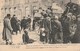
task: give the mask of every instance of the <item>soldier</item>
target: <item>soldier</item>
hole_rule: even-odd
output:
[[[4,25],[2,37],[3,40],[5,40],[7,45],[10,44],[11,46],[12,42],[12,32],[13,30],[11,26],[10,18],[10,14],[6,14],[8,15],[4,18],[4,24],[3,22]]]
[[[68,13],[67,16],[65,16],[62,20],[63,33],[63,37],[64,43],[69,43],[71,39],[70,40],[71,36],[70,38],[71,33],[70,30],[71,25],[71,21],[72,13]]]
[[[52,43],[63,43],[63,35],[61,22],[58,20],[58,16],[54,16],[56,17],[51,21],[51,39]]]
[[[44,31],[43,31],[46,35],[45,36],[46,39],[44,41],[47,43],[49,43],[49,37],[50,27],[50,23],[48,19],[47,20],[47,16],[46,13],[43,17],[42,21],[40,23],[40,28],[41,30],[44,29]],[[42,36],[43,36],[42,33],[42,30],[40,33],[40,40],[42,41],[43,40]]]
[[[77,26],[75,34],[73,36],[72,43],[80,43],[80,15],[78,15],[77,20]]]

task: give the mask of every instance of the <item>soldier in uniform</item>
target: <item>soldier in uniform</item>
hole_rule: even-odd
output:
[[[67,13],[67,15],[66,16],[62,18],[62,22],[63,32],[63,37],[64,43],[69,43],[71,39],[70,35],[71,35],[70,29],[71,25],[71,21],[72,13]]]
[[[43,30],[44,34],[45,33],[45,38],[47,39],[44,40],[46,43],[49,43],[49,37],[50,27],[50,23],[48,19],[47,18],[47,14],[44,14],[43,18],[40,23],[40,29]],[[43,38],[44,35],[42,35],[42,30],[40,33],[40,41],[43,41],[43,40],[42,36]]]
[[[4,24],[3,22],[4,25],[2,37],[2,39],[6,41],[6,45],[10,44],[11,46],[12,42],[12,34],[13,28],[12,30],[10,19],[10,14],[6,14],[8,15],[4,18]]]
[[[52,42],[50,43],[63,43],[63,34],[61,22],[58,20],[58,16],[55,16],[54,19],[51,20],[51,40]]]
[[[16,32],[16,35],[18,30],[17,23],[17,18],[14,14],[13,17],[11,19],[11,25],[13,29],[13,32]]]

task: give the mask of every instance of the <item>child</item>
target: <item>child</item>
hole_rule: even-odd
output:
[[[25,29],[24,32],[24,33],[22,37],[23,41],[24,44],[29,43],[29,38],[28,33]]]

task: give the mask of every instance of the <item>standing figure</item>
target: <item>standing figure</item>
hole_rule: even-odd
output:
[[[70,39],[73,39],[73,37],[75,33],[77,25],[76,24],[77,21],[76,16],[73,15],[71,18],[70,25],[70,29],[69,27],[70,31]]]
[[[2,37],[3,40],[5,40],[7,45],[10,44],[11,46],[12,42],[12,32],[13,30],[11,26],[10,19],[10,14],[6,14],[8,15],[4,18],[4,24],[3,22],[4,25]]]
[[[43,17],[42,21],[40,23],[40,29],[44,29],[44,31],[46,35],[45,34],[46,37],[45,42],[48,43],[49,43],[49,39],[50,29],[50,23],[48,19],[47,20],[47,16],[46,13]],[[40,41],[42,41],[43,40],[42,35],[42,30],[40,33]]]
[[[68,13],[67,16],[63,17],[61,23],[62,23],[63,31],[63,39],[64,43],[70,43],[71,37],[70,36],[71,34],[70,29],[71,25],[71,21],[72,13]]]
[[[58,16],[54,16],[56,17],[53,19],[52,18],[51,25],[51,40],[52,42],[50,43],[63,43],[63,35],[61,22],[58,20]]]
[[[14,14],[13,17],[11,19],[11,25],[13,29],[13,32],[16,32],[16,35],[18,30],[17,23],[17,18]]]
[[[80,43],[80,15],[78,15],[77,20],[77,26],[76,31],[73,37],[72,42],[73,43]]]

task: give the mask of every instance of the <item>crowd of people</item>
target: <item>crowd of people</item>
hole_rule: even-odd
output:
[[[22,29],[23,30],[25,35],[25,32],[28,32],[24,30],[27,29],[31,26],[29,26],[30,24],[30,20],[31,22],[30,18],[23,17],[23,19],[21,20],[17,19],[16,15],[12,15],[14,16],[12,18],[10,14],[7,14],[7,17],[6,15],[3,21],[4,29],[3,27],[2,39],[6,41],[6,44],[12,44],[12,35],[16,35],[14,34],[18,35],[16,34],[21,34]],[[23,36],[24,36],[24,35],[23,34]],[[23,39],[24,39],[24,38],[23,37]]]
[[[40,12],[39,14],[39,11],[38,11],[32,15],[37,15],[39,16],[35,16],[33,20],[33,26],[32,24],[33,32],[36,28],[35,29],[36,25],[39,27],[38,31],[40,32],[38,32],[40,37],[40,41],[44,44],[47,43],[51,44],[60,43],[80,43],[80,27],[79,29],[80,25],[80,15],[79,14],[77,15],[76,13],[72,12],[72,10],[68,7],[72,4],[70,3],[68,3],[66,11],[63,13],[62,17],[56,16],[58,15],[53,15],[52,11],[51,13],[52,9],[50,8],[49,8],[46,10],[42,10],[41,14]],[[30,27],[32,19],[31,21],[31,17],[27,16],[29,17],[23,17],[23,19],[22,20],[18,20],[16,16],[17,15],[13,15],[12,19],[10,14],[6,14],[8,15],[6,17],[5,15],[4,22],[3,35],[2,33],[3,37],[2,37],[4,41],[5,39],[6,44],[12,44],[12,33],[13,35],[15,31],[16,35],[17,35],[19,30],[20,34],[23,29],[24,33],[22,37],[23,37],[23,43],[29,43],[29,35],[27,30],[26,29],[30,30],[31,27]],[[75,10],[77,9],[73,9],[73,11]]]

